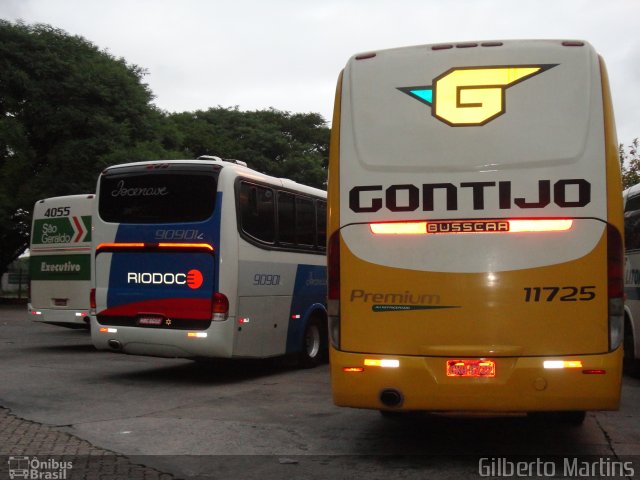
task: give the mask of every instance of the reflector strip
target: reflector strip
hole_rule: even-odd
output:
[[[98,330],[102,333],[117,333],[118,330],[116,328],[112,328],[102,327]]]
[[[426,222],[427,221],[404,222],[374,223],[369,224],[372,233],[378,235],[411,235],[452,233],[450,234],[493,233],[549,232],[556,231],[566,231],[571,229],[574,220],[568,219],[541,219],[519,220],[491,219],[493,220],[461,220]]]
[[[348,373],[360,373],[364,371],[364,368],[362,367],[343,367],[343,372]]]
[[[207,337],[207,333],[205,332],[188,332],[187,335],[188,337],[195,338],[205,338]]]
[[[126,243],[103,243],[97,246],[96,252],[100,252],[101,250],[114,251],[130,250],[151,249],[183,249],[204,250],[213,252],[215,248],[211,245],[206,243]]]
[[[553,369],[576,368],[582,368],[582,362],[579,360],[572,361],[552,360],[548,360],[543,363],[545,369]]]
[[[585,374],[606,374],[606,370],[602,369],[589,369],[587,370],[583,370],[582,373]]]
[[[367,366],[382,367],[389,368],[399,368],[399,360],[395,359],[364,359],[364,365]]]

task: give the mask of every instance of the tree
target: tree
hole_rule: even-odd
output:
[[[113,57],[84,39],[46,25],[28,25],[0,20],[0,274],[28,245],[29,218],[34,202],[39,199],[53,196],[93,192],[98,173],[109,164],[146,158],[166,158],[169,154],[164,146],[177,143],[175,132],[167,130],[166,119],[151,103],[153,96],[147,85],[142,83],[145,70]]]
[[[640,183],[640,156],[639,141],[636,137],[628,146],[626,150],[623,144],[619,144],[619,156],[621,165],[623,188],[625,189],[637,184]]]
[[[179,113],[169,116],[182,139],[183,156],[187,158],[196,158],[201,155],[216,155],[221,157],[246,161],[249,167],[270,175],[289,178],[298,182],[321,188],[325,187],[328,158],[329,129],[321,115],[315,113],[293,114],[274,109],[244,112],[234,108],[217,107],[202,111]]]

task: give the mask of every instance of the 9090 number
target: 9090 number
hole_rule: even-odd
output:
[[[571,286],[557,287],[524,287],[524,302],[545,302],[560,301],[564,302],[585,301],[590,301],[596,298],[595,286],[579,286],[581,287]]]
[[[280,284],[280,275],[276,274],[255,274],[254,279],[253,286],[276,286]]]

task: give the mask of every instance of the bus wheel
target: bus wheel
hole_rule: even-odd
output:
[[[310,319],[306,327],[305,332],[303,337],[302,350],[299,356],[299,364],[304,368],[312,368],[320,364],[324,360],[327,348],[326,337],[321,326],[321,324],[317,317],[315,317]]]

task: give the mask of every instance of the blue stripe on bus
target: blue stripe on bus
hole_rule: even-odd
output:
[[[133,242],[156,243],[161,241],[181,243],[179,242],[210,243],[214,248],[214,265],[211,273],[211,255],[203,253],[188,253],[154,254],[149,252],[139,253],[113,253],[109,278],[107,298],[107,308],[139,301],[178,297],[183,298],[211,298],[211,293],[219,290],[220,229],[221,225],[222,193],[217,191],[215,208],[212,217],[202,222],[159,224],[119,224],[115,241],[124,243]],[[134,295],[126,294],[122,289],[127,281],[127,273],[133,271],[148,271],[152,268],[158,272],[186,273],[189,269],[197,269],[208,273],[201,288],[194,290],[187,288],[168,290],[164,288],[138,288]],[[155,233],[162,230],[196,230],[202,234],[202,238],[183,240],[162,239],[157,237]]]
[[[286,352],[291,353],[300,352],[302,348],[304,332],[307,324],[313,312],[319,310],[326,312],[327,278],[326,266],[322,265],[298,265],[294,287],[287,335]],[[296,318],[299,314],[300,318]]]

